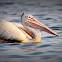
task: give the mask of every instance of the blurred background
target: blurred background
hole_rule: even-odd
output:
[[[45,32],[41,31],[40,31],[42,36],[41,41],[42,44],[25,44],[21,45],[23,44],[13,43],[8,43],[10,44],[6,43],[1,43],[0,46],[0,62],[42,62],[40,61],[45,62],[62,62],[62,0],[0,0],[0,20],[6,20],[8,21],[20,23],[21,15],[22,12],[24,11],[24,12],[32,15],[38,20],[53,30],[60,35],[60,37],[54,36]]]

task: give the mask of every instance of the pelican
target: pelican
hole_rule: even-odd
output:
[[[38,29],[42,30],[46,32],[54,35],[59,36],[58,34],[57,34],[52,30],[46,26],[42,23],[35,19],[32,15],[28,14],[24,14],[24,11],[21,16],[21,22],[22,24],[17,23],[13,22],[10,22],[5,20],[1,20],[0,23],[0,38],[8,40],[16,40],[17,42],[20,41],[20,43],[37,43],[41,42],[41,34],[39,30]]]

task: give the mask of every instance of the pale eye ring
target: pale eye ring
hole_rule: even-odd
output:
[[[33,18],[29,16],[28,18],[29,20],[33,19]]]
[[[31,18],[30,16],[29,18]]]

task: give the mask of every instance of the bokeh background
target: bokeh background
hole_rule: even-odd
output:
[[[60,35],[60,37],[54,36],[45,32],[41,31],[40,31],[42,36],[41,41],[42,44],[25,44],[21,45],[23,44],[13,43],[8,43],[10,44],[6,43],[1,43],[0,46],[0,62],[62,62],[62,0],[0,0],[0,20],[6,20],[8,21],[20,23],[21,14],[24,10],[25,13],[31,14],[38,20],[43,23],[50,28]]]

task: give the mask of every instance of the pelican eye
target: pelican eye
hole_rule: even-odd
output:
[[[28,19],[30,20],[31,18],[29,15]]]
[[[29,18],[31,18],[30,16]]]

